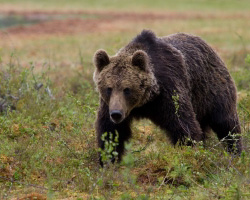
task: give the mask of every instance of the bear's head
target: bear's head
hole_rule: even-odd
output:
[[[96,84],[100,96],[104,102],[108,105],[109,109],[110,119],[115,123],[119,123],[123,121],[130,113],[134,108],[139,107],[143,105],[149,101],[157,94],[158,94],[159,88],[153,72],[149,57],[146,52],[141,50],[137,50],[131,54],[126,53],[120,53],[110,58],[107,53],[103,50],[98,50],[95,54],[94,59],[94,63],[96,67],[93,78]]]

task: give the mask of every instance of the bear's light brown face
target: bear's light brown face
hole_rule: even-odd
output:
[[[153,74],[149,67],[149,62],[147,54],[143,51],[139,50],[135,52],[132,56],[119,55],[109,58],[106,52],[102,50],[96,52],[94,57],[94,61],[96,68],[94,75],[94,80],[97,86],[97,88],[103,101],[109,106],[109,110],[110,118],[114,123],[119,123],[123,121],[129,114],[133,108],[141,106],[146,103],[149,99],[155,84],[157,84]]]

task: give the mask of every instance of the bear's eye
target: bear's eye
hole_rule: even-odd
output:
[[[123,91],[125,95],[130,95],[131,93],[131,89],[129,88],[125,88]]]
[[[110,96],[112,92],[112,88],[108,87],[106,91],[107,95],[109,95]]]

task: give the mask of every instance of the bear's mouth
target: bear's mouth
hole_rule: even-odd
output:
[[[110,119],[116,124],[117,124],[121,123],[124,119],[125,117],[123,112],[119,110],[111,110],[110,113]]]

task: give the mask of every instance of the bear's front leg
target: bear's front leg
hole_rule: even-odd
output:
[[[117,124],[111,121],[109,113],[109,109],[107,105],[102,101],[101,100],[99,110],[97,116],[96,125],[96,129],[98,145],[102,152],[99,153],[99,162],[102,167],[103,165],[103,158],[102,153],[108,155],[110,159],[113,164],[116,160],[120,163],[122,156],[124,152],[124,143],[131,137],[130,120],[128,119],[123,120],[121,123]],[[116,157],[114,152],[118,153],[117,157]]]

